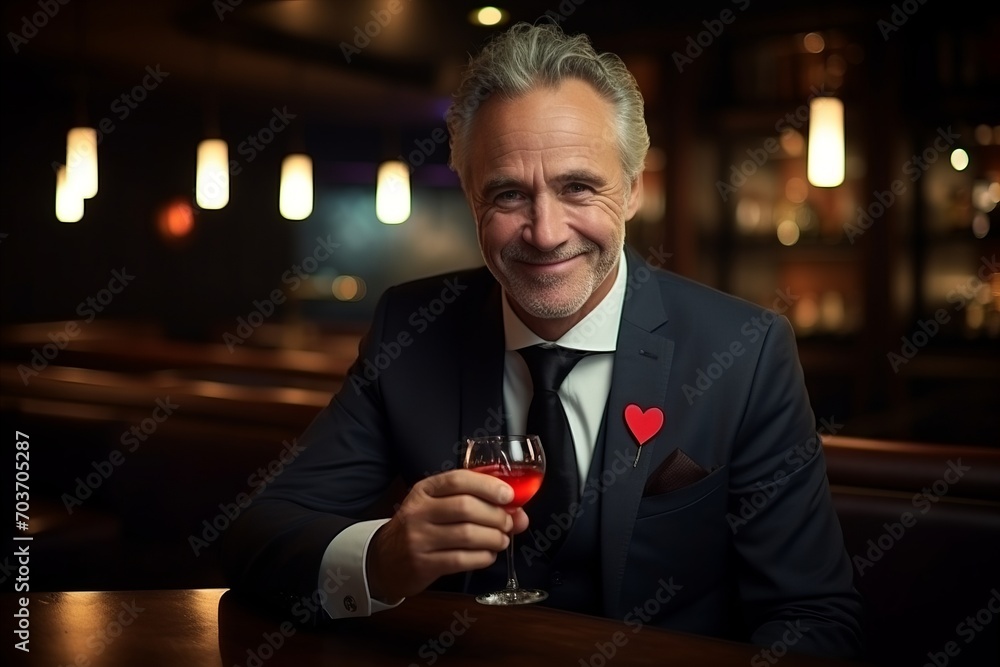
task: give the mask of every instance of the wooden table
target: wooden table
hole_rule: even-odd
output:
[[[2,593],[4,664],[52,667],[269,667],[327,665],[397,666],[402,667],[490,665],[558,667],[648,665],[769,665],[758,647],[666,631],[534,606],[502,608],[481,606],[468,596],[427,592],[410,599],[397,608],[368,617],[315,628],[295,624],[306,616],[297,612],[284,621],[244,603],[225,589],[41,593],[29,595],[29,654],[16,649],[18,594]],[[775,663],[782,667],[827,666],[854,664],[788,654]]]

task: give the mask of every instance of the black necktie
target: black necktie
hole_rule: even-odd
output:
[[[557,391],[571,370],[580,359],[594,353],[555,347],[544,347],[537,345],[517,350],[527,364],[532,378],[534,392],[528,411],[526,432],[540,437],[546,460],[546,472],[541,488],[534,498],[525,505],[531,525],[530,531],[534,536],[538,530],[553,546],[549,548],[553,553],[565,536],[572,519],[568,512],[569,504],[580,500],[579,473],[573,440],[566,414]]]

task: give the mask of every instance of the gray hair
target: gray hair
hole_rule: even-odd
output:
[[[476,56],[471,59],[445,117],[450,136],[451,153],[449,164],[464,182],[470,129],[479,106],[491,95],[498,94],[505,99],[513,99],[539,85],[556,85],[565,79],[576,78],[589,83],[603,97],[613,104],[615,111],[615,131],[621,167],[625,176],[627,189],[642,171],[649,143],[642,96],[635,79],[619,56],[612,53],[597,53],[586,35],[567,36],[556,23],[535,25],[520,22],[496,37]]]

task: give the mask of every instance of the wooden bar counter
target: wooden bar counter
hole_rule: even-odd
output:
[[[20,594],[2,593],[5,664],[46,667],[306,667],[322,665],[396,666],[400,667],[492,665],[561,667],[620,665],[766,665],[780,663],[775,655],[765,655],[760,647],[694,636],[534,606],[503,608],[481,606],[468,596],[427,592],[408,600],[397,608],[368,617],[314,628],[299,624],[308,614],[307,606],[293,607],[287,620],[271,616],[238,599],[227,589],[30,593],[27,653],[16,648]],[[831,667],[855,664],[781,652],[781,667]]]

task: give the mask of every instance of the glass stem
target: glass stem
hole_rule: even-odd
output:
[[[514,553],[513,534],[511,537],[507,550],[507,560],[508,578],[506,588],[509,591],[515,591],[519,589],[519,585],[515,571],[514,562]]]

